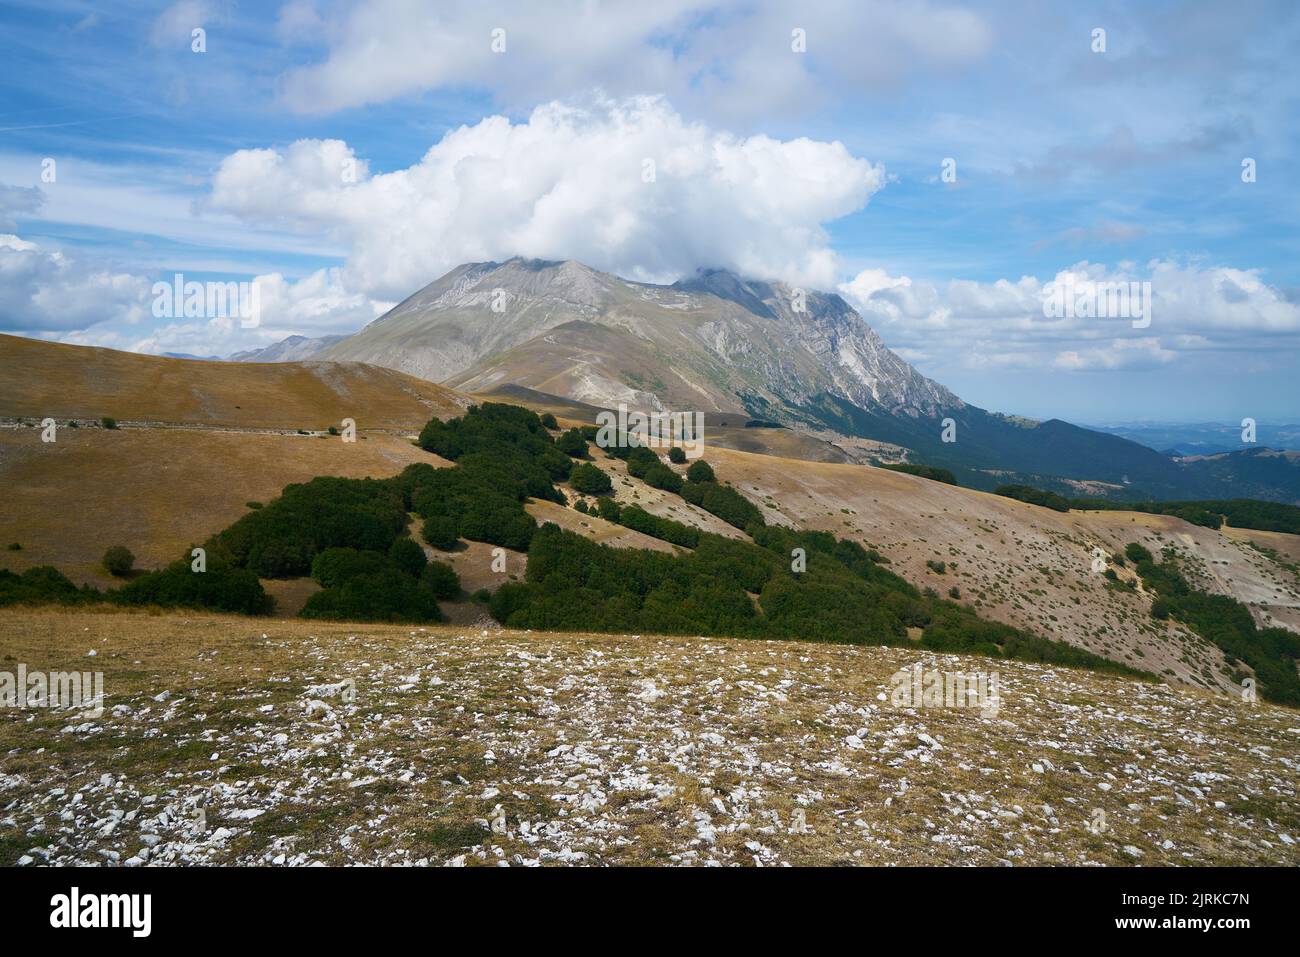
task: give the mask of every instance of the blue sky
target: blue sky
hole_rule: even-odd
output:
[[[791,13],[781,4],[672,1],[657,5],[358,2],[86,4],[55,2],[0,4],[0,235],[0,331],[144,351],[224,355],[283,337],[351,331],[460,261],[522,254],[577,259],[630,277],[668,282],[698,266],[717,266],[842,292],[899,353],[973,403],[997,410],[1080,421],[1299,420],[1300,201],[1291,170],[1297,154],[1300,18],[1294,3],[811,3]],[[263,280],[263,322],[253,330],[218,319],[155,318],[150,286],[179,272],[192,279]],[[1116,319],[1046,322],[1040,308],[1043,287],[1062,274],[1093,280],[1152,281],[1152,323],[1144,329]],[[657,162],[652,190],[643,183],[643,157]],[[1256,182],[1242,182],[1243,158],[1255,160]],[[192,51],[192,29],[205,30],[206,52]],[[955,183],[939,176],[945,158],[956,160]],[[504,29],[505,50],[491,50],[492,30]],[[1093,29],[1105,29],[1105,52],[1094,51]],[[56,180],[41,180],[45,159],[55,160]],[[803,30],[806,51],[792,50],[793,30]]]

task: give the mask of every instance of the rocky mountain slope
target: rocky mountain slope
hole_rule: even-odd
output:
[[[1291,456],[1263,463],[1252,450],[1210,461],[1176,459],[1131,441],[1055,420],[1039,422],[989,412],[970,405],[896,355],[840,296],[708,269],[670,286],[631,282],[572,261],[515,260],[462,265],[427,286],[357,333],[314,352],[317,359],[373,363],[474,393],[521,387],[594,406],[656,410],[722,412],[778,422],[813,434],[845,437],[846,449],[860,438],[906,448],[914,461],[951,468],[965,485],[990,489],[1007,482],[1024,482],[1071,494],[1109,495],[1122,498],[1206,498],[1250,495],[1284,501],[1300,501],[1300,461]]]
[[[636,407],[740,411],[770,408],[789,412],[824,392],[895,413],[931,416],[944,409],[958,410],[964,403],[896,356],[838,295],[799,291],[783,284],[748,282],[724,271],[710,271],[668,287],[631,282],[576,263],[514,259],[506,262],[466,264],[430,284],[352,337],[319,351],[319,358],[362,361],[387,366],[470,391],[484,391],[505,382],[607,407],[623,402]]]
[[[333,335],[314,338],[310,338],[299,335],[292,335],[280,341],[259,349],[233,353],[229,358],[232,362],[260,362],[265,363],[299,361],[311,358],[326,347],[347,338],[347,335]]]
[[[915,706],[894,697],[899,670],[971,674],[987,671],[992,661],[909,649],[680,637],[552,634],[167,615],[3,611],[0,620],[7,651],[34,668],[83,671],[92,650],[108,696],[103,715],[43,708],[0,712],[0,865],[411,864],[466,866],[599,864],[684,865],[1300,865],[1300,721],[1292,710],[1071,670],[998,661],[998,708]]]

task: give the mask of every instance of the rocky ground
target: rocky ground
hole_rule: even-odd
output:
[[[0,864],[410,864],[455,865],[623,864],[887,864],[1006,865],[1300,864],[1300,715],[1291,710],[1078,671],[884,648],[649,636],[559,635],[447,627],[428,629],[173,615],[9,611],[0,615],[0,671],[102,670],[108,697],[102,716],[43,708],[0,708]],[[914,665],[945,672],[998,672],[997,708],[902,706],[891,699],[891,675]]]

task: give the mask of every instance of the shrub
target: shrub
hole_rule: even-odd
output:
[[[542,414],[540,417],[540,421],[543,426],[550,430],[555,430],[559,427],[555,416],[551,413],[547,412]]]
[[[125,546],[117,545],[107,549],[102,560],[103,567],[113,575],[119,577],[129,575],[133,569],[135,557]]]
[[[948,590],[949,597],[955,600],[960,599],[961,595],[960,590],[957,586],[953,586]]]
[[[422,547],[409,537],[397,538],[390,547],[388,553],[389,558],[400,570],[418,578],[427,565],[427,558]]]
[[[426,564],[421,574],[421,579],[423,583],[431,588],[436,598],[443,600],[450,600],[456,598],[460,593],[460,580],[453,567],[446,563],[433,561]]]
[[[293,577],[308,574],[316,553],[332,547],[348,547],[386,552],[394,540],[404,534],[409,519],[401,480],[347,479],[321,476],[305,483],[288,485],[279,497],[259,509],[251,511],[205,543],[210,559],[248,569],[265,578]]]
[[[621,507],[617,501],[612,498],[602,498],[597,501],[597,506],[596,511],[600,518],[613,522],[620,522]]]
[[[575,466],[569,476],[569,484],[575,491],[585,494],[598,495],[612,491],[612,482],[606,473],[593,464],[584,462]]]
[[[664,540],[692,549],[698,546],[700,539],[699,529],[671,520],[656,516],[635,505],[629,505],[621,509],[621,513],[615,520],[627,527]]]
[[[683,482],[680,476],[670,468],[658,462],[644,473],[643,480],[650,486],[677,494],[681,492],[683,486]]]
[[[629,475],[638,478],[643,478],[650,469],[661,464],[657,455],[647,447],[637,446],[631,449],[627,457],[627,470]]]
[[[104,429],[115,430],[118,428],[118,423],[113,417],[103,417],[101,420],[101,424]]]
[[[906,463],[891,464],[887,463],[879,463],[878,467],[886,469],[905,473],[955,486],[958,484],[954,474],[950,469],[920,464]]]
[[[1039,489],[1025,485],[1000,485],[994,489],[994,494],[1019,500],[1027,503],[1049,508],[1061,512],[1069,512],[1071,505],[1070,500],[1057,493]]]
[[[435,515],[423,521],[422,530],[422,535],[426,542],[433,547],[446,551],[453,549],[459,540],[456,523],[452,518],[444,515]]]
[[[0,570],[0,606],[18,604],[73,603],[83,598],[99,594],[92,590],[81,590],[63,574],[51,566],[36,566],[26,570],[20,575],[7,570]]]
[[[264,503],[255,500],[251,500],[246,502],[246,507],[253,510],[257,510],[264,507]]]
[[[686,460],[685,450],[679,446],[674,446],[669,449],[668,456],[670,462],[674,464],[685,464]]]
[[[301,613],[302,617],[336,620],[380,621],[417,623],[442,621],[433,588],[392,566],[377,571],[347,578],[339,584],[316,593],[309,598]]]
[[[716,482],[715,473],[709,464],[701,458],[692,463],[688,469],[686,475],[688,481],[697,483],[706,482]]]
[[[8,550],[15,551],[21,551],[24,547],[18,542],[12,542],[7,546]]]
[[[181,560],[163,570],[144,574],[109,595],[110,600],[125,605],[155,605],[165,607],[185,607],[252,615],[270,614],[274,606],[274,599],[265,592],[255,573],[250,570],[221,565],[211,566],[203,573],[193,572],[187,560]]]
[[[567,431],[558,436],[555,441],[556,448],[567,455],[574,458],[585,458],[587,454],[587,443],[581,431],[575,428]]]
[[[721,485],[715,482],[696,482],[688,481],[683,487],[680,493],[685,500],[713,514],[737,528],[746,531],[752,524],[761,527],[765,524],[761,511],[741,494],[729,486]]]
[[[486,499],[472,505],[462,516],[459,525],[460,537],[517,550],[526,550],[536,529],[536,522],[516,503],[511,503],[513,507],[504,509],[495,506]]]
[[[947,569],[946,563],[942,561],[932,560],[927,560],[926,565],[930,570],[938,574],[945,574]]]
[[[330,588],[358,575],[374,573],[390,566],[385,554],[372,550],[360,550],[342,547],[328,549],[318,554],[312,562],[311,577],[323,587]]]
[[[1152,562],[1153,558],[1152,553],[1139,543],[1134,542],[1126,545],[1124,551],[1125,556],[1131,561],[1137,564],[1144,562]]]
[[[588,514],[590,510],[585,500],[581,499],[578,499],[573,506],[575,510],[582,514]]]

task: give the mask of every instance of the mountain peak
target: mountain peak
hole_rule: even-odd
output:
[[[738,304],[758,315],[777,320],[777,315],[764,300],[764,292],[770,293],[770,284],[745,279],[726,268],[700,268],[691,279],[680,280],[673,284],[673,288],[689,292],[704,292]]]

